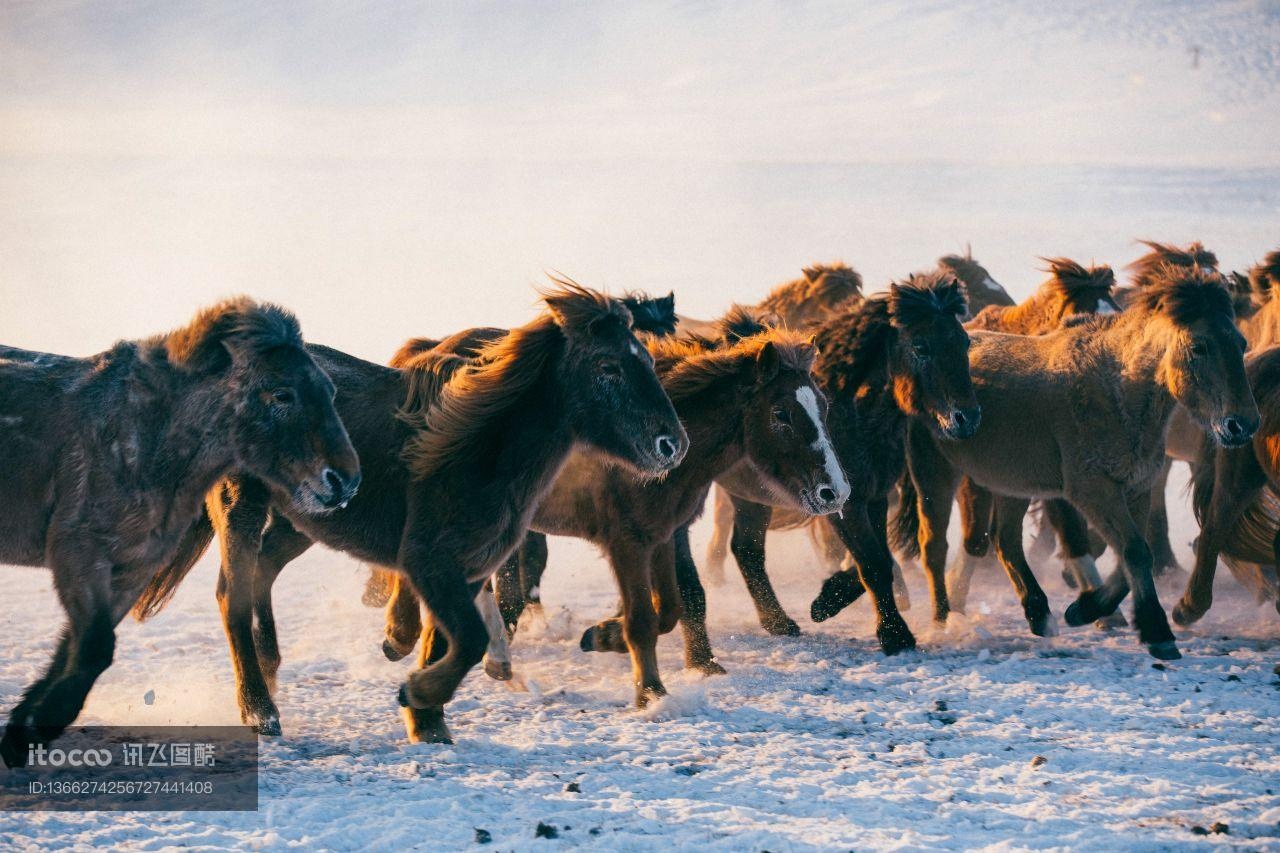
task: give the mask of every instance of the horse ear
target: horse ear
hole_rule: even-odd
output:
[[[672,290],[668,295],[659,299],[659,304],[665,308],[663,309],[674,311],[674,293]]]
[[[822,271],[815,267],[805,267],[803,270],[803,274],[807,281],[811,284],[817,281],[821,277]]]
[[[781,368],[781,358],[773,342],[769,341],[762,346],[756,358],[757,379],[760,384],[766,384],[774,379],[778,374]]]

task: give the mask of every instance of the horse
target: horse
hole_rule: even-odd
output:
[[[971,331],[992,331],[1023,335],[1041,335],[1058,329],[1068,318],[1090,314],[1107,315],[1120,311],[1111,294],[1115,275],[1108,265],[1085,267],[1067,258],[1043,258],[1050,276],[1031,297],[1015,307],[990,306],[964,325]],[[967,477],[962,478],[956,495],[960,512],[963,544],[955,564],[947,572],[947,592],[952,608],[964,613],[971,577],[977,562],[988,555],[994,531],[994,495]],[[1094,563],[1086,522],[1070,504],[1060,499],[1046,502],[1045,518],[1059,534],[1065,557],[1082,589],[1102,583]],[[898,552],[918,557],[916,536],[906,534],[895,524],[892,544]],[[901,485],[898,516],[906,517],[914,511],[915,493],[909,480]],[[1033,633],[1049,629],[1041,611],[1033,611]]]
[[[759,494],[753,491],[748,482],[742,494],[733,495],[726,481],[716,491],[712,538],[707,550],[706,563],[712,582],[723,582],[723,565],[727,551],[731,548],[757,611],[762,626],[770,635],[799,635],[799,625],[783,610],[765,570],[764,540],[758,532],[765,516],[770,530],[783,530],[806,526],[823,565],[833,573],[849,566],[849,554],[834,527],[820,520],[810,520],[785,511],[766,510]],[[938,270],[956,278],[963,286],[967,299],[964,317],[1016,304],[1004,289],[967,249],[965,255],[949,254],[937,259]],[[893,572],[895,600],[905,610],[910,604],[908,590],[896,563]]]
[[[315,541],[403,574],[449,641],[444,657],[410,674],[398,695],[411,741],[452,742],[443,709],[464,677],[483,655],[491,633],[474,600],[479,588],[521,540],[535,509],[576,447],[592,449],[641,478],[661,477],[681,463],[688,439],[653,369],[652,359],[633,335],[631,315],[620,301],[557,277],[543,296],[546,312],[482,349],[473,363],[453,355],[428,353],[401,369],[380,366],[322,346],[312,348],[338,388],[337,402],[365,468],[365,486],[348,507],[319,520],[295,513],[273,490],[245,477],[232,477],[208,500],[209,514],[223,541],[223,571],[220,583],[224,620],[235,660],[242,719],[263,733],[279,733],[279,716],[268,685],[280,663],[270,596],[272,582],[286,564]],[[173,571],[162,581],[159,595],[182,579]]]
[[[749,308],[762,316],[796,329],[801,329],[817,322],[847,300],[859,297],[864,283],[860,274],[843,262],[816,264],[803,268],[801,277],[780,284],[759,302]],[[718,333],[717,322],[679,316],[679,328],[683,332],[714,338]]]
[[[1037,498],[1064,498],[1078,509],[1122,559],[1121,566],[1099,587],[1082,591],[1064,615],[1069,626],[1085,625],[1113,613],[1132,588],[1138,636],[1155,658],[1174,659],[1181,657],[1152,580],[1152,554],[1144,535],[1151,490],[1164,458],[1164,435],[1176,404],[1181,404],[1222,446],[1241,446],[1256,432],[1260,417],[1244,372],[1244,339],[1234,324],[1231,299],[1221,274],[1204,268],[1165,265],[1157,278],[1134,294],[1127,309],[1119,314],[1082,318],[1053,333],[1032,337],[975,331],[970,363],[978,400],[988,414],[982,429],[966,442],[941,442],[925,430],[911,429],[907,464],[917,496],[915,513],[906,513],[905,523],[917,524],[920,549],[931,572],[940,571],[946,560],[946,530],[956,486],[963,475],[998,495],[996,552],[1019,591],[1028,620],[1048,634],[1052,614],[1022,552],[1021,525],[1028,501]]]
[[[284,309],[241,297],[206,308],[183,328],[142,340],[122,341],[96,356],[77,358],[0,347],[0,456],[8,462],[0,493],[7,517],[0,527],[0,563],[48,567],[68,619],[49,667],[25,692],[8,719],[0,750],[8,767],[24,765],[29,744],[51,741],[76,719],[96,679],[111,665],[116,644],[115,629],[155,573],[189,548],[206,492],[229,472],[243,471],[271,484],[299,517],[324,518],[352,500],[361,481],[359,461],[333,403],[334,386],[304,346],[297,320]]]
[[[869,591],[877,614],[877,638],[885,655],[915,647],[915,639],[899,612],[892,592],[893,564],[886,537],[888,496],[904,470],[907,424],[918,423],[949,441],[967,439],[982,419],[969,377],[967,353],[970,340],[960,321],[967,312],[963,286],[949,271],[917,273],[890,285],[888,291],[851,304],[813,330],[820,355],[814,367],[819,386],[830,401],[828,419],[838,459],[854,476],[854,489],[841,515],[825,517],[852,555],[858,571],[843,569],[827,578],[809,610],[814,622],[824,621]],[[718,480],[736,495],[754,497],[754,501],[739,498],[734,537],[740,564],[764,574],[763,544],[774,502],[742,465]],[[941,586],[941,573],[931,582]]]
[[[1212,584],[1220,554],[1240,580],[1263,596],[1275,596],[1276,584],[1274,572],[1266,573],[1262,567],[1280,565],[1276,550],[1280,543],[1280,519],[1277,515],[1275,495],[1280,486],[1280,358],[1280,346],[1253,351],[1246,362],[1246,372],[1263,415],[1262,426],[1252,439],[1252,452],[1227,452],[1202,439],[1200,456],[1193,468],[1193,507],[1202,530],[1196,544],[1195,564],[1186,588],[1172,615],[1177,624],[1187,626],[1199,620],[1212,605]],[[1275,250],[1250,271],[1249,278],[1261,306],[1257,314],[1274,314],[1272,290],[1280,281],[1280,250]],[[1251,332],[1258,336],[1274,328],[1274,317],[1265,317],[1261,323],[1241,323],[1247,339]]]
[[[727,346],[702,338],[649,341],[660,377],[690,437],[690,449],[682,465],[658,483],[644,483],[594,457],[576,453],[534,515],[531,527],[541,533],[582,538],[600,546],[609,559],[622,596],[622,614],[587,629],[579,645],[585,651],[627,652],[631,655],[638,707],[665,693],[654,652],[657,636],[671,631],[679,620],[684,633],[686,666],[712,675],[725,672],[713,655],[705,624],[705,596],[692,601],[684,594],[689,579],[679,576],[674,537],[700,514],[714,478],[740,463],[755,469],[778,501],[810,516],[836,512],[849,496],[850,486],[832,448],[825,421],[827,402],[811,376],[815,350],[802,335],[775,327]],[[419,630],[416,605],[398,608],[399,622],[389,622],[388,642],[402,644]],[[523,592],[514,571],[499,584],[504,616],[513,613],[512,600]]]

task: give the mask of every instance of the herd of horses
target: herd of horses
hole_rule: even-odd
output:
[[[681,626],[687,668],[721,674],[706,627],[706,598],[687,532],[712,496],[715,527],[704,568],[718,577],[733,553],[766,632],[797,635],[766,574],[767,531],[806,526],[830,574],[811,603],[810,618],[823,622],[867,594],[886,655],[914,648],[901,567],[920,560],[938,623],[967,606],[970,577],[994,556],[1009,576],[1033,635],[1054,635],[1058,625],[1022,545],[1025,518],[1038,514],[1043,538],[1056,539],[1076,598],[1063,614],[1068,625],[1126,626],[1118,607],[1131,592],[1137,637],[1157,659],[1180,657],[1153,578],[1171,567],[1164,485],[1173,459],[1192,465],[1194,511],[1201,525],[1192,577],[1172,616],[1186,626],[1207,612],[1219,557],[1254,591],[1275,597],[1280,512],[1280,250],[1246,273],[1224,273],[1205,247],[1148,243],[1127,285],[1118,286],[1111,268],[1046,258],[1048,280],[1020,305],[970,256],[950,255],[872,295],[845,264],[813,266],[754,306],[735,306],[715,323],[677,316],[672,296],[613,298],[558,277],[543,294],[544,311],[524,327],[467,329],[443,340],[411,339],[385,367],[303,340],[296,319],[284,309],[239,297],[202,311],[185,327],[83,359],[0,346],[0,453],[9,465],[0,483],[0,563],[49,567],[68,619],[48,668],[13,708],[0,747],[6,765],[23,765],[29,745],[55,739],[78,715],[96,679],[112,663],[119,621],[157,613],[217,536],[223,560],[216,593],[231,650],[242,720],[264,735],[282,731],[273,693],[281,661],[271,592],[280,571],[317,541],[374,566],[364,601],[387,607],[384,653],[397,660],[418,649],[418,664],[398,692],[411,740],[450,742],[444,708],[473,666],[510,679],[509,641],[524,609],[537,606],[549,534],[587,539],[606,553],[622,596],[619,610],[583,633],[582,650],[629,653],[637,706],[665,694],[655,650],[658,637]],[[947,524],[958,505],[963,533],[960,554],[947,569]],[[1110,547],[1117,568],[1104,580],[1094,561]]]

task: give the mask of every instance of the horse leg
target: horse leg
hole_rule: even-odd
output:
[[[419,637],[424,631],[419,602],[411,587],[400,574],[396,573],[392,594],[386,609],[384,635],[382,650],[388,660],[397,661],[402,659],[412,652]]]
[[[509,638],[513,637],[517,628],[520,617],[526,605],[526,599],[523,589],[522,573],[521,569],[522,559],[520,553],[512,553],[497,570],[492,581],[495,591],[500,620]]]
[[[883,497],[872,501],[847,504],[842,515],[825,517],[835,528],[850,551],[858,568],[858,576],[846,569],[827,579],[811,606],[811,617],[816,621],[822,621],[834,615],[860,597],[864,591],[870,595],[877,617],[877,634],[883,653],[890,655],[916,647],[915,638],[897,608],[893,593],[892,567],[893,563],[886,536],[887,502]]]
[[[1166,501],[1167,484],[1173,461],[1171,457],[1165,456],[1161,470],[1150,493],[1150,505],[1146,530],[1153,554],[1153,574],[1158,577],[1172,570],[1180,570],[1171,545]]]
[[[1043,637],[1054,636],[1058,633],[1056,624],[1049,607],[1048,599],[1035,577],[1026,559],[1022,546],[1023,523],[1030,501],[1025,499],[1002,496],[995,499],[996,543],[997,555],[1011,581],[1023,607],[1025,616],[1034,635]]]
[[[512,679],[513,673],[509,646],[507,640],[507,632],[492,581],[488,581],[482,587],[476,597],[475,602],[489,632],[489,641],[484,660],[484,669],[487,675],[494,680],[507,681]]]
[[[16,707],[11,711],[3,737],[0,741],[0,758],[7,767],[14,768],[27,766],[27,745],[38,742],[32,709],[38,707],[48,689],[65,671],[71,653],[72,637],[68,626],[61,634],[52,659],[44,674],[27,688]]]
[[[1214,465],[1214,476],[1206,507],[1202,513],[1201,529],[1196,545],[1195,563],[1185,591],[1172,612],[1176,623],[1183,626],[1192,624],[1203,616],[1212,604],[1212,588],[1220,553],[1231,540],[1235,526],[1246,509],[1260,498],[1264,478],[1255,465],[1239,464],[1250,460],[1240,458],[1242,454],[1253,454],[1252,447],[1238,451],[1214,453],[1206,463]]]
[[[274,583],[285,566],[306,551],[313,544],[311,539],[295,530],[291,524],[281,516],[275,516],[262,538],[262,547],[258,555],[254,585],[253,617],[253,636],[259,662],[270,692],[274,694],[281,659],[274,617],[272,592]]]
[[[678,590],[683,606],[681,625],[684,640],[686,668],[696,669],[708,675],[724,674],[725,670],[715,659],[706,629],[706,595],[698,575],[698,568],[692,557],[687,526],[678,529],[674,535],[674,568]]]
[[[362,596],[361,600],[364,605],[373,608],[381,608],[385,607],[393,592],[395,574],[375,566],[369,566],[369,573]]]
[[[584,651],[627,651],[631,656],[636,706],[643,708],[654,698],[667,694],[659,676],[656,648],[659,627],[651,578],[653,547],[630,539],[611,542],[608,549],[609,560],[621,593],[623,613],[621,619],[614,617],[588,629],[583,635],[580,645]],[[673,577],[663,585],[669,584],[676,596]],[[619,638],[622,642],[622,649],[617,648]]]
[[[950,605],[958,612],[965,612],[972,575],[976,567],[988,554],[992,538],[994,499],[991,492],[975,483],[969,477],[962,477],[956,495],[956,502],[960,509],[963,543],[954,563],[946,572],[945,583]]]
[[[444,705],[453,698],[458,686],[469,671],[482,660],[490,639],[489,631],[476,606],[475,600],[478,590],[468,583],[466,566],[434,540],[417,541],[407,535],[404,547],[404,570],[412,589],[430,612],[433,631],[442,634],[448,648],[438,659],[411,673],[400,689],[399,700],[405,711],[407,733],[412,742],[452,743],[452,739],[444,718]]]
[[[541,610],[541,581],[548,563],[547,535],[534,531],[529,531],[519,551],[519,566],[523,596],[528,606]]]
[[[909,444],[908,467],[917,491],[916,511],[919,515],[919,549],[923,559],[934,605],[934,621],[940,625],[945,624],[950,609],[949,592],[946,580],[947,534],[953,501],[962,476],[934,446],[933,440],[924,429],[910,429],[908,437]],[[958,567],[960,571],[956,576],[956,591],[965,600],[973,568],[973,561],[966,560]],[[974,515],[975,525],[985,516],[989,528],[991,509],[984,516]],[[975,489],[974,498],[980,495]]]
[[[762,627],[769,633],[776,636],[799,636],[799,626],[788,616],[778,600],[766,571],[765,558],[765,542],[773,508],[734,497],[732,501],[735,511],[731,544],[731,548],[752,598]]]
[[[246,479],[222,484],[206,500],[209,517],[218,535],[221,554],[221,568],[216,590],[217,599],[230,650],[237,687],[237,699],[242,721],[260,734],[277,735],[281,732],[278,709],[275,704],[260,662],[254,636],[254,609],[257,566],[269,509],[269,497],[266,487],[256,480]]]
[[[713,584],[720,587],[725,581],[725,564],[735,518],[735,510],[733,502],[727,492],[719,486],[714,486],[712,492],[713,505],[712,520],[713,524],[711,536],[707,548],[705,565],[709,580]]]
[[[1143,534],[1150,505],[1150,491],[1127,496],[1117,484],[1103,478],[1091,478],[1078,489],[1074,489],[1071,498],[1122,559],[1121,566],[1106,579],[1100,588],[1083,592],[1066,611],[1068,625],[1080,626],[1114,612],[1131,588],[1134,594],[1134,615],[1140,638],[1152,656],[1166,661],[1181,657],[1156,592],[1151,572],[1152,556]]]
[[[1068,585],[1085,592],[1102,586],[1102,579],[1096,565],[1088,524],[1082,515],[1068,501],[1061,499],[1050,499],[1043,502],[1045,520],[1055,531],[1061,544],[1061,553],[1066,563],[1064,578],[1069,572],[1073,582]],[[1100,630],[1127,627],[1128,623],[1123,613],[1118,609],[1096,623]]]

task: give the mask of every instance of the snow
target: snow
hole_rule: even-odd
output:
[[[0,341],[81,354],[182,322],[196,306],[237,290],[292,306],[309,338],[383,361],[404,338],[527,319],[542,270],[559,269],[590,285],[676,292],[681,313],[713,317],[732,300],[752,301],[808,263],[844,257],[875,287],[967,245],[1016,298],[1043,279],[1036,256],[1066,255],[1120,266],[1138,254],[1133,239],[1202,240],[1237,270],[1276,246],[1280,227],[1280,11],[1273,0],[1176,3],[872,2],[851,16],[845,3],[530,7],[271,7],[235,0],[198,14],[188,5],[90,10],[32,4],[5,9],[0,41]],[[919,651],[884,659],[865,603],[818,627],[806,615],[823,577],[802,534],[770,538],[770,573],[803,637],[766,637],[738,577],[708,591],[710,637],[727,677],[685,675],[678,634],[658,646],[669,697],[635,711],[626,658],[580,652],[577,637],[615,605],[611,577],[591,547],[553,539],[542,616],[526,619],[512,648],[516,679],[504,685],[473,672],[450,707],[453,747],[407,745],[394,696],[409,667],[382,659],[381,614],[360,605],[364,569],[346,557],[314,548],[281,576],[276,595],[284,659],[278,694],[285,736],[262,742],[261,811],[250,814],[0,814],[0,847],[456,849],[489,832],[495,850],[591,845],[609,849],[1161,849],[1216,845],[1280,849],[1278,618],[1220,571],[1209,616],[1178,636],[1184,659],[1156,667],[1131,632],[1065,628],[1052,640],[1031,637],[1002,572],[977,568],[966,615],[933,628],[919,570],[908,570]],[[231,668],[214,600],[215,559],[209,554],[158,619],[122,625],[116,661],[89,698],[84,723],[238,723]],[[0,699],[7,708],[46,665],[61,616],[46,571],[1,566]],[[1180,465],[1169,493],[1178,557],[1188,567],[1194,535]],[[1035,567],[1059,617],[1071,598],[1053,561]],[[1160,583],[1166,609],[1181,592],[1181,577]],[[709,529],[693,529],[699,557]],[[1228,834],[1197,835],[1220,821]]]
[[[943,632],[929,626],[923,577],[907,570],[915,607],[905,614],[922,641],[919,651],[887,659],[878,652],[866,603],[819,627],[804,616],[822,578],[801,533],[771,538],[771,571],[784,605],[805,631],[799,638],[769,638],[758,626],[737,576],[709,592],[710,635],[729,676],[706,679],[682,672],[679,636],[664,637],[658,650],[670,695],[641,712],[632,707],[626,657],[580,652],[577,636],[612,607],[616,596],[606,567],[588,546],[556,538],[543,588],[547,619],[526,618],[512,648],[519,683],[511,687],[473,672],[450,708],[456,746],[406,744],[394,698],[408,665],[386,663],[379,650],[381,614],[359,604],[363,570],[345,557],[315,549],[288,569],[276,587],[284,659],[278,696],[286,734],[263,742],[258,814],[0,814],[0,836],[34,848],[95,844],[142,850],[166,847],[455,848],[471,844],[476,828],[490,832],[496,849],[537,849],[539,821],[559,829],[559,843],[627,850],[674,848],[803,850],[840,848],[1147,849],[1214,843],[1259,847],[1280,843],[1280,723],[1276,716],[1279,627],[1272,605],[1256,605],[1221,571],[1213,609],[1200,625],[1178,632],[1184,659],[1157,667],[1131,633],[1069,628],[1052,641],[1031,637],[1004,575],[991,566],[975,572],[970,616],[957,615]],[[213,598],[214,561],[207,556],[167,610],[150,623],[124,625],[116,663],[95,689],[83,717],[86,722],[235,723],[231,670]],[[0,695],[13,696],[44,665],[59,616],[43,571],[6,569],[7,607],[43,626],[33,643],[22,619],[0,623]],[[1057,613],[1071,600],[1054,562],[1039,572]],[[1230,834],[1202,838],[1191,830],[1225,822]],[[1191,538],[1184,511],[1176,516],[1175,543]],[[1160,585],[1167,606],[1181,590],[1180,581]],[[709,528],[697,525],[693,545],[700,554]]]

